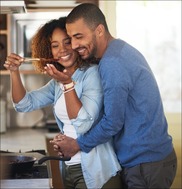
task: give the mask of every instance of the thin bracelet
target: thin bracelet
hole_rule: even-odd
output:
[[[72,88],[63,92],[64,94],[71,91],[75,89],[74,86]]]
[[[73,88],[75,84],[73,80],[72,82],[71,82],[67,84],[63,84],[65,90],[68,90],[72,88],[72,86]]]

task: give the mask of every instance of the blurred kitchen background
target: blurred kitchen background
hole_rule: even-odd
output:
[[[153,71],[158,83],[163,101],[165,111],[169,125],[169,132],[173,138],[178,157],[178,169],[177,176],[173,185],[173,189],[182,188],[181,179],[181,1],[109,1],[95,0],[89,1],[81,0],[65,1],[61,0],[57,1],[24,0],[15,1],[1,0],[0,29],[0,117],[1,125],[0,130],[2,139],[8,131],[18,128],[47,128],[51,133],[51,127],[55,131],[57,128],[52,112],[52,107],[48,107],[37,111],[26,113],[17,113],[13,108],[10,95],[10,86],[9,73],[3,66],[7,55],[13,52],[25,57],[31,57],[31,52],[30,45],[32,37],[38,28],[48,20],[67,15],[73,7],[83,2],[90,2],[99,6],[104,13],[106,17],[110,31],[114,37],[123,39],[141,51],[146,58]],[[28,91],[41,87],[51,78],[36,72],[30,63],[22,65],[21,70],[21,76]],[[1,143],[2,147],[5,144]]]

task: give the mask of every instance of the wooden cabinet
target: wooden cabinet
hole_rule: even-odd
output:
[[[60,171],[59,166],[59,161],[55,160],[50,160],[51,169],[52,175],[52,181],[53,189],[64,189],[63,183],[62,180]],[[53,150],[52,143],[51,145],[49,141],[53,139],[53,137],[58,133],[53,133],[55,134],[47,134],[46,137],[46,145],[49,156],[57,156],[57,153]]]
[[[8,53],[9,39],[9,32],[8,34],[9,30],[8,17],[8,15],[2,14],[0,14],[0,70],[5,70],[5,67],[4,69],[3,65],[6,59],[6,57],[9,52]]]

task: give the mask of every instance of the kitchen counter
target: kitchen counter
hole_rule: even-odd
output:
[[[51,186],[52,179],[18,179],[14,180],[1,180],[1,188],[4,189],[26,189],[24,188],[33,189],[49,189],[53,188],[49,186]]]
[[[30,128],[10,128],[4,133],[0,135],[0,149],[3,150],[7,150],[13,152],[19,152],[20,149],[22,153],[26,151],[42,149],[47,150],[46,148],[46,144],[45,137],[48,130],[44,128],[34,128],[36,129]]]

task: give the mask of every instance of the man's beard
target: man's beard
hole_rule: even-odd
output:
[[[96,46],[94,46],[89,56],[89,58],[96,58],[96,54],[97,50]]]
[[[95,44],[97,44],[96,40],[96,36],[94,34],[92,37],[92,41],[91,39],[93,47],[88,56],[88,57],[85,58],[85,60],[95,59],[96,58],[97,50],[97,45]]]
[[[94,44],[96,44],[96,40],[92,40],[94,41],[92,50],[87,58],[85,58],[85,60],[87,63],[94,64],[99,64],[100,58],[96,58],[97,48],[98,47]]]
[[[99,64],[100,60],[100,58],[91,57],[91,58],[88,59],[88,57],[85,61],[86,63],[91,64]]]

